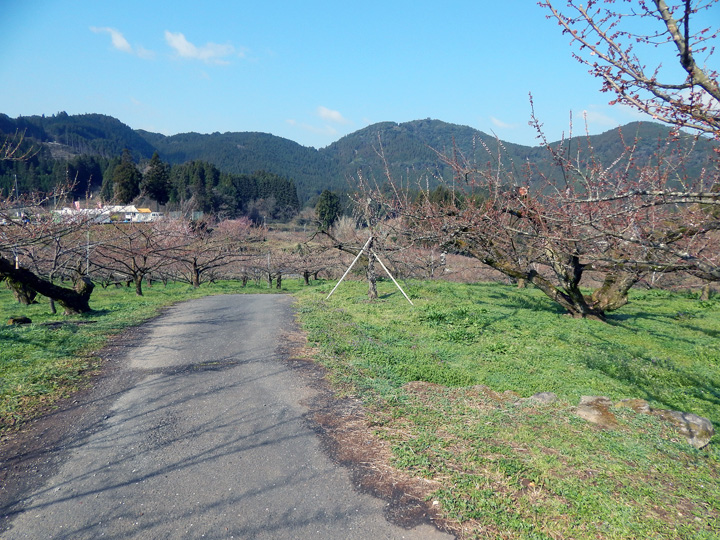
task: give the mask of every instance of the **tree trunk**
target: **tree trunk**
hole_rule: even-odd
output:
[[[83,276],[78,279],[75,284],[74,289],[75,292],[82,297],[89,298],[94,288],[94,284],[90,278],[86,276]]]
[[[571,317],[576,318],[585,318],[594,320],[605,321],[605,317],[604,312],[589,306],[578,290],[569,293],[557,287],[534,271],[530,271],[527,280],[538,288],[554,301],[564,308]]]
[[[627,304],[629,290],[638,282],[639,278],[638,274],[620,270],[607,273],[601,287],[593,292],[589,300],[592,307],[597,310],[604,312],[614,311]]]
[[[706,301],[710,300],[711,296],[711,290],[710,283],[707,283],[702,287],[699,299],[701,301]]]
[[[279,272],[278,272],[276,280],[276,289],[281,289],[282,285],[282,274]]]
[[[564,309],[574,318],[586,318],[596,320],[605,321],[604,313],[588,305],[577,286],[573,286],[571,290],[560,288],[539,274],[533,269],[521,269],[514,263],[504,260],[495,259],[482,252],[474,252],[471,246],[464,244],[458,244],[477,260],[499,271],[510,278],[516,280],[523,279],[535,286]],[[577,276],[575,269],[569,275]],[[566,280],[572,285],[572,279]]]
[[[306,270],[306,271],[303,272],[304,283],[306,286],[310,286],[309,285],[310,272]]]
[[[139,274],[134,277],[135,288],[135,292],[137,296],[143,296],[142,286],[143,274]]]
[[[192,270],[191,268],[192,275],[191,280],[192,278],[192,285],[195,289],[200,287],[200,271],[198,267],[197,262],[194,258],[192,264]]]
[[[79,280],[75,290],[61,287],[39,277],[29,270],[22,268],[16,269],[14,264],[0,256],[0,277],[7,277],[24,284],[38,293],[55,300],[65,309],[65,314],[77,314],[90,312],[89,299],[94,287],[90,278],[84,277]]]
[[[17,302],[24,305],[30,305],[37,302],[36,301],[37,292],[31,288],[30,288],[24,283],[8,277],[6,281],[8,287],[12,292]]]
[[[376,300],[378,296],[376,284],[377,278],[375,267],[375,257],[371,251],[373,243],[373,241],[371,241],[367,248],[368,260],[367,272],[368,288],[368,300]]]

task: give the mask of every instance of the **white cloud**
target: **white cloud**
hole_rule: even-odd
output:
[[[155,52],[144,48],[141,46],[137,46],[135,49],[136,54],[141,58],[147,59],[151,59],[155,57]]]
[[[113,47],[118,50],[129,53],[133,54],[133,48],[120,31],[116,29],[108,27],[90,27],[90,30],[95,33],[106,33],[110,34]]]
[[[350,122],[346,119],[345,119],[339,111],[332,110],[323,106],[319,106],[317,109],[317,115],[324,120],[340,124],[347,124]]]
[[[615,127],[620,125],[617,119],[598,111],[592,111],[584,110],[582,114],[584,121],[589,126],[596,126]]]
[[[494,125],[499,128],[506,129],[513,129],[517,127],[515,124],[511,124],[504,122],[499,119],[495,117],[491,116],[490,119],[493,125]]]
[[[134,48],[119,30],[109,27],[90,27],[90,30],[95,33],[105,33],[110,34],[112,46],[118,50],[130,54],[136,55],[141,58],[149,59],[154,57],[154,52],[146,49],[140,46]]]
[[[289,119],[285,121],[290,125],[311,133],[316,134],[330,136],[334,136],[338,134],[338,130],[328,125],[322,126],[314,126],[309,124],[297,122],[295,119]]]
[[[228,44],[223,45],[210,42],[203,46],[199,47],[188,41],[182,33],[178,32],[174,33],[169,31],[165,31],[165,37],[166,41],[175,51],[180,57],[191,59],[200,60],[206,63],[225,64],[229,63],[225,58],[236,53],[234,46]],[[240,51],[239,56],[244,56],[244,51]]]
[[[638,120],[647,120],[650,118],[647,114],[642,112],[635,108],[628,105],[622,104],[615,104],[610,108],[614,111],[618,111],[622,116],[629,117],[631,121]],[[623,123],[627,122],[623,119]]]

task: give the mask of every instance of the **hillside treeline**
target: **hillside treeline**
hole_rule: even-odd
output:
[[[408,186],[436,187],[441,179],[452,181],[452,168],[442,158],[443,154],[451,159],[461,157],[479,169],[500,169],[511,172],[530,184],[542,182],[556,171],[552,154],[543,146],[526,146],[509,143],[470,127],[429,119],[401,123],[383,122],[362,128],[321,149],[306,147],[290,140],[265,133],[237,132],[204,134],[186,133],[169,136],[133,129],[114,118],[98,114],[69,115],[63,112],[50,116],[27,116],[14,119],[0,113],[0,138],[24,133],[26,145],[34,147],[38,153],[26,164],[4,164],[0,170],[0,187],[6,195],[17,184],[20,192],[32,190],[47,191],[66,175],[75,178],[75,168],[94,167],[90,191],[97,189],[119,162],[123,150],[128,149],[141,170],[155,152],[163,162],[174,167],[191,162],[210,163],[221,173],[243,177],[262,171],[293,181],[299,203],[314,205],[319,195],[327,189],[337,192],[352,191],[358,175],[383,183],[388,171],[395,182]],[[592,137],[581,133],[550,145],[565,155],[584,155],[583,168],[599,163],[608,167],[631,149],[635,157],[650,163],[659,152],[668,155],[664,148],[670,142],[674,148],[675,159],[683,164],[678,176],[692,178],[700,175],[713,151],[713,142],[707,139],[695,140],[689,136],[673,137],[669,128],[653,122],[635,122]],[[247,198],[237,181],[216,182],[211,174],[209,192],[198,191],[196,199],[202,208],[221,208],[233,212],[247,205]],[[186,185],[172,194],[171,202],[187,202],[189,195]],[[83,178],[89,176],[80,171],[75,197],[81,196],[88,190]],[[273,195],[277,201],[286,199],[278,194]]]
[[[264,219],[287,220],[296,214],[300,207],[295,183],[290,179],[263,170],[248,174],[228,174],[205,161],[193,161],[177,165],[164,164],[156,154],[153,159],[136,164],[128,151],[121,157],[108,158],[98,155],[81,155],[65,159],[55,159],[44,146],[25,161],[0,161],[0,198],[19,197],[35,192],[50,193],[56,186],[72,185],[69,196],[73,201],[91,199],[108,203],[128,204],[134,201],[148,204],[153,203],[167,211],[200,212],[211,213],[227,218],[247,216],[256,221]],[[58,204],[68,204],[72,201],[53,201]]]

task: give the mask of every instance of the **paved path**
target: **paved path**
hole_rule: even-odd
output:
[[[383,516],[384,501],[354,491],[348,471],[336,465],[324,454],[317,438],[303,417],[301,402],[309,392],[302,379],[281,361],[279,330],[292,328],[291,297],[271,295],[214,296],[182,304],[149,324],[147,339],[126,351],[121,369],[131,371],[133,383],[111,397],[102,417],[68,446],[62,446],[53,475],[38,483],[11,518],[9,529],[0,534],[2,540],[58,538],[77,539],[164,539],[193,538],[224,539],[340,539],[451,538],[426,524],[409,531],[386,522]]]

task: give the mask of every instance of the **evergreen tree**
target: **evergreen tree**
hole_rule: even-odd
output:
[[[133,161],[129,150],[124,149],[120,164],[115,167],[112,177],[113,190],[113,194],[116,201],[121,204],[128,204],[140,194],[139,184],[141,179],[141,175]]]
[[[340,199],[337,194],[326,189],[320,194],[317,204],[315,208],[316,214],[320,223],[319,225],[322,230],[328,230],[339,217],[341,209]]]
[[[67,163],[67,178],[70,182],[74,182],[74,187],[72,193],[75,198],[83,198],[93,191],[93,187],[98,188],[103,181],[103,175],[101,166],[96,156],[82,155],[76,157]]]
[[[152,157],[147,171],[144,176],[140,185],[141,190],[143,191],[160,205],[164,205],[168,202],[170,194],[170,169],[169,165],[161,161],[157,152],[155,152]]]

